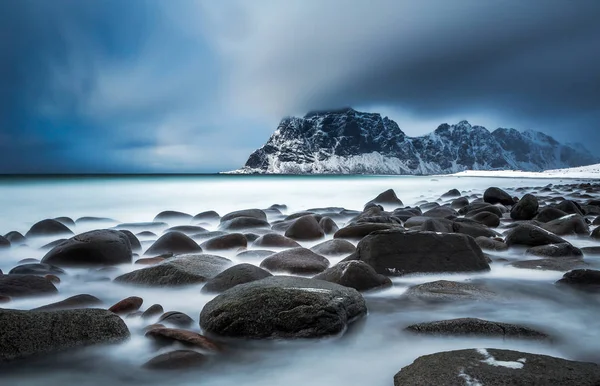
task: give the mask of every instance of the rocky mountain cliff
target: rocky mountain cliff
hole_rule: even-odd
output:
[[[432,133],[418,137],[408,137],[394,121],[375,113],[363,113],[350,108],[321,112],[311,112],[302,118],[290,117],[283,119],[265,145],[251,154],[244,167],[230,173],[317,174],[443,174],[469,170],[505,169],[535,171],[586,165],[600,162],[600,158],[594,156],[581,147],[561,144],[548,135],[538,132],[499,128],[492,132],[480,126],[473,126],[466,121],[462,121],[455,125],[442,124]]]

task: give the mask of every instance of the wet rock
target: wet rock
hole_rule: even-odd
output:
[[[247,250],[249,251],[244,251],[237,254],[236,256],[240,258],[241,259],[247,259],[245,258],[254,259],[263,259],[276,253],[276,252],[268,250]]]
[[[124,234],[128,239],[130,243],[132,251],[141,251],[142,248],[141,244],[139,240],[131,231],[127,230],[121,230],[120,232]]]
[[[441,195],[441,198],[451,198],[460,197],[461,195],[460,191],[456,189],[452,189],[447,192]]]
[[[413,216],[406,220],[404,224],[405,228],[412,228],[421,227],[427,222],[431,220],[439,220],[442,222],[436,222],[436,224],[446,224],[451,224],[449,219],[440,218],[436,219],[433,219],[429,217],[421,216]],[[445,228],[447,227],[444,225],[444,229]]]
[[[545,258],[543,259],[527,260],[523,260],[511,263],[510,265],[516,268],[527,269],[551,271],[556,271],[563,272],[578,268],[581,268],[587,266],[587,263],[580,259],[574,258],[565,258],[561,259],[551,258]]]
[[[527,327],[508,323],[497,322],[473,318],[459,318],[454,319],[415,324],[408,326],[406,330],[412,332],[421,334],[442,335],[459,335],[457,336],[471,335],[510,338],[543,339],[549,338],[547,334],[535,330]]]
[[[480,212],[468,217],[471,219],[485,225],[489,227],[498,227],[500,224],[500,219],[496,214],[486,211],[482,211]]]
[[[190,331],[181,329],[165,328],[154,328],[146,332],[145,337],[151,339],[158,344],[162,346],[170,345],[174,343],[178,343],[208,351],[217,352],[222,350],[219,345],[206,337],[197,333]]]
[[[59,267],[50,264],[40,263],[31,263],[27,264],[20,265],[12,269],[8,274],[33,275],[43,276],[49,274],[57,274],[61,275],[67,273]]]
[[[594,239],[599,239],[600,241],[600,227],[598,227],[592,231],[590,237]]]
[[[69,217],[66,217],[62,216],[64,217],[59,217],[55,218],[55,220],[60,222],[66,226],[69,227],[75,227],[75,221]]]
[[[142,367],[149,370],[176,370],[181,371],[181,370],[197,368],[206,362],[206,356],[198,352],[190,350],[178,350],[158,355],[145,363]]]
[[[577,202],[569,200],[565,200],[554,206],[558,209],[569,214],[573,214],[582,215],[584,214],[582,210],[581,211],[581,207]]]
[[[478,246],[483,250],[503,251],[508,250],[508,246],[502,241],[483,236],[481,236],[474,239]]]
[[[136,237],[150,238],[154,238],[158,236],[154,233],[149,231],[144,231],[136,234]]]
[[[159,304],[154,304],[151,306],[143,312],[141,316],[143,319],[147,319],[157,317],[163,314],[165,312],[164,311],[163,307]]]
[[[34,309],[32,310],[39,311],[46,311],[63,310],[72,309],[87,308],[101,305],[103,302],[96,297],[88,294],[82,294],[73,296],[61,301],[49,304]]]
[[[559,209],[552,207],[543,207],[539,212],[533,219],[542,223],[546,223],[560,218],[568,215],[567,213]]]
[[[215,211],[210,210],[212,211],[206,211],[199,213],[193,217],[192,221],[195,223],[200,222],[206,221],[208,222],[219,221],[220,219],[220,215]]]
[[[489,187],[484,193],[483,198],[484,202],[491,204],[499,204],[511,206],[515,203],[513,198],[508,193],[501,189],[496,187]]]
[[[428,211],[435,208],[440,207],[440,204],[436,202],[425,202],[421,204],[420,203],[419,208],[423,211]]]
[[[425,283],[409,287],[403,295],[404,297],[412,300],[433,301],[444,301],[483,300],[489,300],[494,299],[498,296],[489,290],[471,284],[444,280]]]
[[[171,311],[163,314],[159,319],[157,323],[161,324],[172,325],[177,327],[184,328],[190,327],[193,323],[193,319],[184,313],[176,311]]]
[[[74,267],[97,266],[131,263],[132,259],[132,251],[130,242],[127,236],[123,233],[119,231],[109,230],[95,230],[77,235],[62,243],[56,246],[43,257],[42,263],[51,264],[62,267]]]
[[[269,233],[258,238],[253,244],[254,247],[271,248],[291,248],[300,247],[300,244],[293,240],[289,238],[279,234],[273,233]]]
[[[583,217],[578,215],[567,215],[567,216],[557,219],[541,225],[540,226],[549,231],[555,234],[560,236],[565,235],[589,235],[589,228]]]
[[[158,255],[166,253],[181,254],[199,252],[203,249],[192,239],[186,235],[180,232],[169,232],[160,237],[144,254],[147,256]]]
[[[472,237],[460,234],[440,234],[432,232],[408,232],[390,230],[375,232],[361,240],[354,255],[357,260],[361,260],[372,266],[378,274],[399,275],[414,273],[439,272],[468,272],[490,270],[489,266],[481,250]]]
[[[178,225],[180,226],[175,226],[167,229],[163,232],[165,233],[170,232],[180,232],[184,234],[189,236],[199,234],[206,233],[209,231],[208,230],[200,226],[190,225]]]
[[[229,289],[237,285],[262,279],[273,275],[272,274],[260,268],[250,264],[243,263],[231,267],[222,272],[207,282],[202,289],[202,292],[209,293],[219,293]]]
[[[297,240],[313,240],[321,238],[325,236],[324,232],[317,221],[314,216],[308,215],[296,219],[286,231],[284,236]]]
[[[59,277],[55,275],[51,274],[48,274],[44,275],[44,278],[48,280],[54,284],[60,284],[61,281]]]
[[[405,205],[402,202],[397,196],[393,189],[388,189],[380,194],[372,200],[368,202],[368,204],[372,203],[375,204],[390,205],[390,206],[401,207]]]
[[[270,224],[265,220],[252,217],[236,217],[232,219],[224,222],[222,217],[221,222],[219,226],[219,230],[226,231],[238,231],[247,229],[264,228],[269,228]]]
[[[530,255],[544,257],[551,257],[555,258],[566,257],[576,257],[581,258],[583,255],[582,251],[569,243],[561,243],[559,244],[551,244],[534,247],[527,249],[526,253]]]
[[[161,256],[157,256],[157,257],[146,258],[142,258],[138,259],[134,262],[134,264],[143,265],[154,265],[162,262],[167,259],[166,258]],[[172,257],[173,255],[171,254],[166,254]]]
[[[403,222],[408,220],[409,218],[422,215],[422,211],[418,208],[406,208],[402,209],[397,209],[392,212],[392,216],[397,219],[398,219]]]
[[[220,221],[222,223],[241,217],[248,218],[252,218],[265,221],[268,219],[264,211],[259,209],[247,209],[245,210],[235,211],[227,214],[222,217]]]
[[[295,274],[314,274],[319,273],[328,268],[330,264],[329,260],[322,256],[317,254],[306,248],[293,248],[272,255],[266,258],[261,262],[260,267],[268,270],[272,272],[283,272]]]
[[[12,298],[36,296],[51,295],[58,292],[55,286],[48,280],[43,277],[32,275],[0,275],[0,295],[8,296]]]
[[[597,256],[599,256],[600,254],[600,246],[595,246],[591,247],[585,247],[581,248],[581,252],[582,251],[584,255]]]
[[[485,203],[473,203],[468,206],[462,209],[460,213],[464,214],[468,217],[472,217],[482,212],[487,212],[492,213],[496,215],[500,218],[504,217],[503,216],[503,210],[498,207],[497,205],[493,205]]]
[[[367,309],[364,299],[357,290],[320,280],[283,276],[274,276],[257,281],[236,286],[219,295],[205,305],[200,315],[200,327],[209,333],[227,337],[260,339],[265,338],[318,338],[342,333],[353,320],[366,315]]]
[[[525,194],[512,208],[510,214],[511,218],[515,220],[529,220],[533,219],[536,215],[539,208],[539,204],[537,199],[534,195],[530,194]]]
[[[521,385],[551,385],[574,386],[592,386],[600,383],[600,368],[597,364],[573,361],[542,355],[507,350],[491,349],[467,349],[432,354],[419,357],[410,365],[405,367],[394,376],[394,386],[430,386],[483,385],[488,386]]]
[[[353,288],[359,291],[365,291],[384,288],[392,285],[391,280],[386,276],[376,273],[374,269],[369,265],[361,261],[345,261],[338,264],[313,277],[313,279],[322,280]]]
[[[453,219],[457,217],[458,216],[458,212],[451,208],[450,207],[440,206],[427,211],[423,213],[423,217],[438,218],[444,218]]]
[[[231,260],[218,256],[203,254],[189,254],[175,257],[153,266],[130,272],[117,277],[114,281],[118,283],[148,286],[179,286],[197,284],[205,282],[224,270],[231,264]]]
[[[314,246],[309,249],[314,252],[320,255],[327,256],[343,256],[348,255],[356,251],[356,247],[351,243],[343,239],[333,239],[321,243]]]
[[[117,314],[127,314],[133,312],[138,311],[143,303],[143,299],[139,297],[135,296],[131,296],[120,301],[115,304],[109,308],[109,311],[113,312]]]
[[[158,214],[153,220],[153,222],[175,222],[188,223],[192,220],[192,216],[186,213],[175,211],[163,211]]]
[[[226,250],[243,248],[247,248],[248,241],[245,234],[235,233],[225,235],[216,237],[208,240],[201,244],[201,248],[204,250]]]
[[[593,222],[592,220],[592,225],[596,226],[599,225],[600,225],[600,216],[597,216],[594,220]]]
[[[21,245],[26,243],[26,238],[19,232],[15,231],[11,231],[4,235],[4,238],[9,241],[11,245]]]
[[[339,228],[335,221],[329,217],[324,217],[319,221],[319,225],[326,235],[330,235],[333,234],[339,230]]]
[[[487,237],[495,237],[500,235],[498,233],[490,229],[486,226],[470,219],[460,218],[453,221],[452,228],[455,233],[459,233],[463,234],[468,235],[474,238],[482,236]]]
[[[376,231],[392,229],[403,229],[396,225],[389,224],[371,223],[360,223],[358,224],[352,224],[338,230],[334,235],[335,239],[341,238],[342,239],[352,239],[354,240],[361,239],[371,233]]]
[[[569,286],[578,289],[592,291],[600,291],[600,271],[596,270],[586,269],[576,269],[571,271],[564,274],[563,278],[559,279],[556,284]]]
[[[68,235],[72,235],[73,233],[69,228],[60,222],[52,219],[48,219],[35,223],[25,235],[26,238],[45,236],[53,236]]]
[[[451,206],[452,209],[458,210],[463,208],[469,205],[469,201],[468,198],[464,197],[460,197],[452,201]]]
[[[2,236],[0,236],[0,249],[9,248],[11,247],[11,243],[9,240]]]
[[[511,230],[507,235],[505,241],[508,246],[529,246],[531,247],[550,244],[557,244],[566,242],[565,240],[546,230],[534,225],[523,223],[525,224],[520,224]]]
[[[450,233],[454,233],[453,226],[453,221],[448,219],[440,218],[431,218],[433,219],[428,219],[424,221],[420,227],[420,230],[425,231],[433,232]]]

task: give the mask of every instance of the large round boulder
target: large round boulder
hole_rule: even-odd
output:
[[[515,204],[514,199],[508,193],[501,189],[496,187],[489,187],[484,193],[483,198],[484,202],[491,204],[497,204],[508,205],[510,206]]]
[[[143,254],[148,256],[166,254],[164,253],[183,254],[188,253],[201,252],[202,248],[192,239],[183,233],[179,232],[168,232],[155,241],[149,249]]]
[[[462,272],[485,271],[490,268],[482,251],[473,238],[462,234],[447,234],[431,232],[407,232],[392,230],[375,232],[367,236],[359,242],[356,252],[352,256],[367,263],[373,267],[377,273],[391,275],[400,275],[414,273],[443,272]]]
[[[280,272],[296,274],[316,274],[321,272],[328,268],[330,264],[329,260],[322,256],[315,253],[308,249],[300,247],[301,248],[295,248],[276,253],[266,258],[261,263],[259,266],[273,272]]]
[[[387,205],[395,207],[401,207],[405,205],[402,202],[397,196],[393,189],[388,189],[380,194],[366,204],[378,204]]]
[[[600,226],[599,226],[592,231],[590,236],[591,238],[600,240]]]
[[[253,218],[265,221],[268,219],[264,211],[259,209],[247,209],[231,212],[221,217],[220,222],[222,223],[241,217],[246,217]]]
[[[16,231],[11,231],[4,235],[4,238],[10,242],[10,244],[15,245],[21,245],[26,243],[26,238],[20,232]]]
[[[308,215],[296,219],[286,231],[284,236],[297,240],[312,240],[319,239],[325,236],[325,233],[313,215]]]
[[[493,349],[468,349],[462,350],[443,352],[427,355],[418,358],[410,365],[403,368],[394,377],[394,386],[432,386],[481,385],[490,386],[521,385],[594,386],[600,384],[600,366],[594,363],[578,362],[542,355],[507,350]]]
[[[41,262],[54,265],[61,267],[76,267],[95,266],[114,265],[118,264],[131,263],[132,259],[132,251],[131,244],[128,237],[123,232],[112,230],[96,230],[84,233],[73,237],[59,244],[49,251],[43,258]]]
[[[222,292],[237,285],[262,279],[273,275],[265,270],[251,264],[243,263],[228,268],[211,279],[206,283],[202,289],[202,292],[211,293],[217,293]]]
[[[376,231],[392,229],[402,229],[400,226],[391,224],[377,223],[360,223],[356,224],[351,224],[345,227],[340,229],[334,234],[334,238],[349,239],[353,240],[361,239],[371,233]]]
[[[354,289],[319,280],[282,276],[274,276],[257,281],[236,286],[222,293],[206,304],[200,315],[200,326],[206,332],[224,337],[261,339],[266,338],[316,338],[341,334],[351,322],[365,315],[367,311],[366,304],[361,294]]]
[[[547,339],[548,335],[528,327],[507,323],[491,321],[474,318],[459,318],[454,319],[414,324],[407,327],[406,330],[412,332],[420,334],[439,335],[449,335],[462,336],[466,335],[487,336],[497,336],[505,338],[545,339]]]
[[[28,238],[32,237],[49,236],[72,235],[73,233],[69,228],[60,222],[56,220],[52,219],[45,219],[34,224],[26,234],[25,237]]]
[[[319,221],[319,225],[323,230],[326,235],[331,235],[338,231],[339,229],[338,225],[335,222],[332,218],[328,217],[324,217]]]
[[[443,280],[436,281],[410,286],[403,295],[406,299],[423,301],[438,302],[457,301],[490,300],[498,297],[495,293],[484,288],[472,284]]]
[[[141,251],[142,247],[140,242],[139,240],[131,231],[127,230],[122,230],[119,232],[122,232],[129,239],[132,250],[133,251]]]
[[[41,276],[29,275],[6,275],[0,274],[0,296],[7,296],[12,298],[34,296],[52,295],[58,292],[56,288],[51,281]]]
[[[38,311],[47,311],[60,310],[73,309],[88,308],[94,306],[102,305],[102,301],[96,297],[88,294],[81,294],[79,295],[75,295],[61,301],[45,305],[34,309]]]
[[[279,234],[275,233],[269,233],[264,235],[263,235],[253,242],[253,247],[266,248],[295,248],[301,246],[297,242],[289,238]]]
[[[320,255],[327,256],[343,256],[351,254],[355,252],[356,248],[352,243],[346,240],[342,239],[333,239],[321,243],[314,246],[309,249],[314,252]]]
[[[525,194],[512,208],[510,214],[511,218],[515,220],[529,220],[533,219],[536,215],[539,208],[539,204],[537,199],[534,195],[530,194]]]
[[[507,245],[502,241],[483,236],[482,236],[475,238],[475,242],[479,245],[482,250],[504,251],[508,249],[508,245]]]
[[[9,271],[9,274],[32,275],[44,276],[48,274],[61,275],[67,273],[61,268],[50,264],[40,263],[28,263],[17,266]]]
[[[353,288],[359,291],[365,291],[384,288],[392,285],[391,280],[386,276],[379,274],[369,265],[363,261],[351,260],[341,262],[336,265],[313,277],[313,278],[330,282]]]
[[[525,224],[520,224],[509,231],[505,240],[506,244],[510,246],[527,246],[531,247],[550,244],[557,244],[566,242],[565,240],[546,230],[534,225],[523,223]]]
[[[583,258],[583,253],[580,249],[575,247],[569,243],[560,243],[558,244],[551,244],[538,246],[527,249],[526,253],[530,255],[542,257],[555,258],[567,257],[572,258]]]
[[[235,249],[246,248],[248,244],[248,241],[245,235],[240,233],[233,233],[209,239],[201,244],[201,248],[204,250],[226,250]]]
[[[251,217],[239,216],[223,222],[223,217],[219,226],[219,230],[226,231],[238,231],[248,229],[265,228],[269,228],[270,226],[269,222],[265,220],[259,218]]]
[[[569,272],[565,273],[561,279],[557,281],[557,284],[570,286],[574,288],[579,289],[593,291],[600,291],[600,270],[582,269],[576,269]]]
[[[173,222],[188,223],[192,220],[192,216],[186,213],[175,211],[167,210],[169,211],[164,211],[157,214],[153,220],[153,222]]]
[[[585,220],[581,215],[572,214],[561,218],[553,220],[540,226],[549,231],[555,234],[560,236],[565,235],[589,235],[589,228]]]
[[[487,211],[482,211],[477,213],[466,216],[477,222],[485,225],[489,227],[498,227],[500,224],[500,217],[494,213]]]
[[[207,211],[199,213],[193,217],[192,221],[195,223],[202,222],[211,222],[220,220],[220,216],[216,211],[210,210],[211,211]]]
[[[546,223],[560,218],[568,215],[567,213],[559,209],[552,207],[543,207],[533,219],[542,223]]]
[[[78,347],[124,341],[129,338],[129,330],[121,318],[110,311],[98,309],[78,309],[74,310],[48,311],[33,311],[3,310],[0,314],[0,330],[4,332],[0,337],[0,362],[20,359],[58,352]]]

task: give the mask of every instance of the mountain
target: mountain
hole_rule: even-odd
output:
[[[492,132],[481,126],[473,126],[464,120],[455,125],[442,124],[432,133],[417,137],[408,137],[393,120],[376,113],[363,113],[350,108],[337,110],[309,113],[302,118],[292,117],[284,118],[265,145],[252,153],[243,168],[229,173],[318,174],[439,174],[454,173],[466,170],[490,170],[515,169],[533,171],[579,166],[600,162],[599,158],[592,155],[580,146],[562,145],[550,136],[539,132],[500,128]]]

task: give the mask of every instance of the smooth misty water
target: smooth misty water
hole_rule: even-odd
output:
[[[443,275],[423,275],[394,279],[394,288],[365,295],[369,309],[369,317],[355,323],[343,337],[305,342],[280,341],[231,343],[227,354],[215,358],[208,366],[193,372],[147,372],[138,367],[158,353],[143,336],[144,323],[138,319],[126,319],[133,338],[121,345],[93,348],[20,365],[0,368],[0,384],[13,385],[175,385],[317,385],[336,386],[359,385],[391,385],[393,375],[420,355],[448,350],[477,347],[507,348],[574,359],[600,362],[600,299],[596,296],[556,289],[553,283],[563,275],[559,272],[516,269],[501,263],[493,263],[491,272],[479,274]],[[289,205],[286,215],[311,208],[332,206],[358,209],[383,190],[393,188],[407,206],[422,200],[435,200],[452,187],[471,193],[481,193],[489,186],[508,188],[542,186],[562,180],[435,177],[282,177],[235,176],[192,176],[179,177],[0,179],[0,233],[16,230],[25,233],[34,222],[46,218],[68,216],[74,219],[84,216],[110,217],[122,222],[150,221],[162,210],[176,210],[194,214],[207,210],[215,210],[221,214],[244,208],[265,208],[276,203]],[[181,289],[123,287],[106,281],[89,281],[89,270],[70,270],[59,286],[59,294],[51,297],[15,300],[6,306],[17,309],[28,309],[82,293],[94,294],[109,306],[122,298],[134,295],[144,298],[143,309],[158,302],[166,309],[185,312],[195,320],[194,328],[199,332],[198,319],[200,310],[213,296],[200,293],[198,286]],[[411,323],[458,317],[477,317],[492,320],[527,324],[551,333],[556,339],[551,343],[494,339],[440,338],[413,336],[401,330]],[[409,304],[399,298],[408,286],[441,279],[482,283],[503,296],[497,301],[438,304]],[[41,258],[45,252],[39,248],[51,239],[31,240],[29,247],[16,247],[0,253],[0,269],[7,273],[22,258]],[[511,260],[522,259],[520,252],[511,251],[493,254]],[[111,279],[123,272],[139,268],[132,265],[119,267],[119,271],[107,274]],[[567,238],[577,246],[595,245],[591,240]],[[92,224],[73,230],[78,233],[107,225]],[[241,261],[232,253],[221,253],[236,262]],[[594,267],[600,260],[585,257]],[[258,265],[261,260],[245,260]],[[334,265],[340,259],[330,259]],[[308,247],[315,243],[301,243]]]

